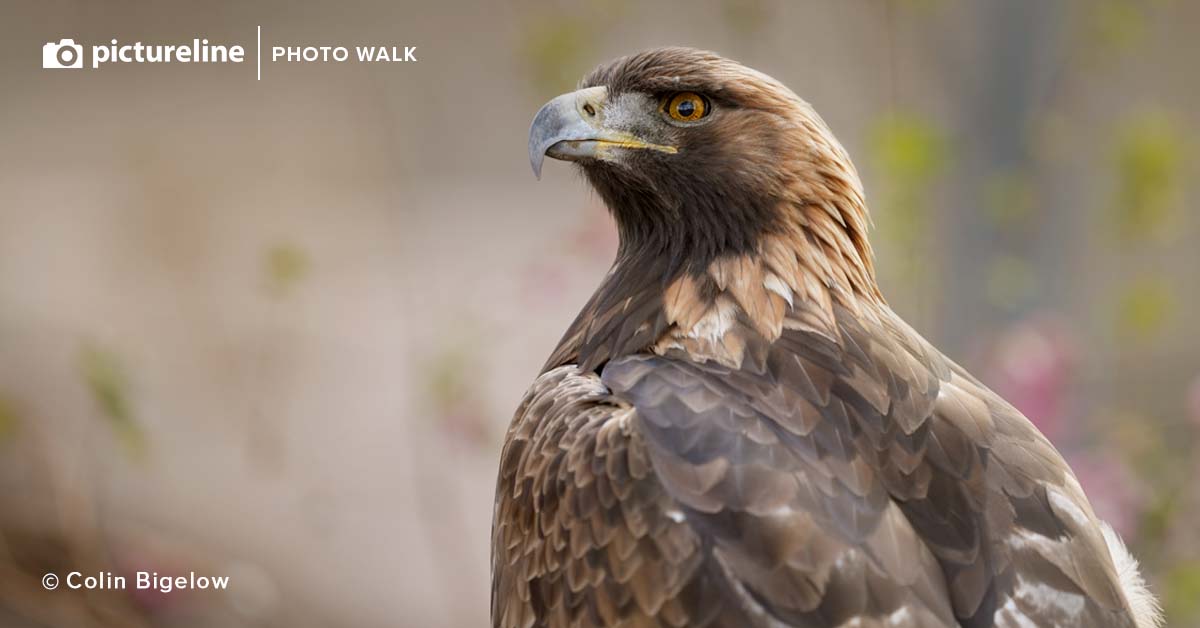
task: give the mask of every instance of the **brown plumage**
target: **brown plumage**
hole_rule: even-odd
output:
[[[539,112],[531,131],[530,154],[538,171],[542,154],[577,161],[616,219],[622,242],[613,268],[561,341],[515,415],[502,452],[493,527],[492,623],[496,628],[626,626],[726,627],[1075,626],[1148,628],[1157,624],[1156,609],[1115,536],[1098,519],[1061,455],[1020,413],[931,346],[888,308],[875,283],[862,187],[850,159],[811,107],[774,79],[710,53],[672,47],[622,58],[589,74],[581,91],[555,99]],[[680,92],[693,104],[673,112],[670,108]]]

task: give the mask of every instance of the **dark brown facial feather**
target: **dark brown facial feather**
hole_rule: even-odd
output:
[[[668,47],[643,52],[620,58],[596,68],[581,81],[581,87],[606,86],[614,93],[637,92],[660,94],[677,91],[695,91],[704,93],[720,103],[777,112],[785,111],[794,97],[787,88],[767,75],[757,72],[712,52],[680,47]]]
[[[711,118],[698,125],[677,129],[674,138],[680,155],[645,152],[630,155],[626,167],[599,162],[583,165],[586,176],[615,214],[622,239],[622,252],[631,255],[667,255],[680,262],[667,268],[672,271],[704,267],[719,255],[752,253],[762,234],[777,230],[779,222],[791,218],[780,213],[779,206],[785,194],[786,178],[783,172],[761,167],[776,160],[780,152],[780,139],[786,132],[782,115],[766,115],[758,106],[780,99],[769,90],[785,88],[762,81],[751,88],[741,82],[731,90],[732,81],[753,79],[745,69],[714,55],[685,49],[668,49],[629,57],[594,71],[582,84],[586,87],[604,84],[612,95],[632,90],[658,98],[675,91],[692,90],[713,98],[717,107]]]

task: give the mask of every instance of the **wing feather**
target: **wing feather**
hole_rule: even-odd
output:
[[[597,371],[566,365],[547,371],[534,383],[511,425],[502,456],[493,531],[493,624],[502,628],[541,626],[1005,626],[1046,625],[1132,628],[1134,624],[1099,523],[1062,458],[1021,414],[935,350],[886,308],[861,317],[834,302],[820,302],[806,315],[803,300],[789,314],[778,339],[769,346],[755,340],[756,327],[739,320],[730,333],[745,334],[744,346],[763,347],[763,360],[746,359],[742,366],[697,359],[676,346],[659,355],[637,354],[609,358]],[[801,321],[822,319],[819,331]],[[612,328],[616,318],[587,329]]]

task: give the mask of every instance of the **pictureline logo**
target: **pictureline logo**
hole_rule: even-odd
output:
[[[123,45],[116,39],[112,39],[109,45],[91,45],[91,69],[98,69],[102,63],[243,63],[245,54],[244,48],[239,45],[210,44],[208,38],[194,38],[190,44],[147,45],[140,41]],[[73,39],[65,38],[58,43],[48,42],[43,47],[43,68],[81,68],[83,60],[83,46],[75,43]]]
[[[42,68],[82,68],[82,46],[74,43],[74,39],[66,38],[61,40],[57,45],[50,41],[43,46],[42,63]]]
[[[195,37],[190,43],[167,44],[146,44],[140,41],[125,45],[115,38],[104,44],[90,46],[90,69],[97,69],[106,64],[194,64],[231,63],[240,64],[245,61],[246,50],[242,45],[214,43],[203,37]],[[361,62],[417,62],[416,46],[377,45],[365,46],[354,46],[355,54],[351,56],[346,46],[289,46],[271,47],[270,62],[309,63],[343,62],[352,59]],[[84,45],[71,38],[63,38],[56,42],[47,42],[42,48],[42,67],[46,69],[79,69],[84,67]],[[256,28],[256,77],[261,81],[263,60],[262,26]]]

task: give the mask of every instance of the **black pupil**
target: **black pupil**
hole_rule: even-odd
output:
[[[696,109],[695,104],[692,100],[684,100],[677,105],[677,113],[682,117],[688,118],[694,114]]]

